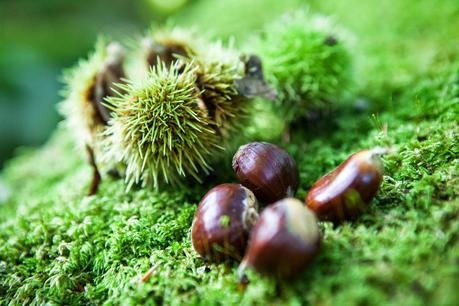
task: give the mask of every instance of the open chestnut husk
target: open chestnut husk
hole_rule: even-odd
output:
[[[256,198],[250,190],[239,184],[221,184],[211,189],[200,202],[193,221],[191,234],[193,247],[196,252],[206,259],[214,261],[220,261],[230,258],[240,259],[245,251],[250,230],[258,217]]]
[[[252,268],[262,274],[286,278],[291,278],[299,274],[309,265],[320,250],[321,241],[321,237],[315,214],[306,207],[299,200],[292,198],[286,198],[267,207],[261,214],[252,231],[248,247],[245,255],[239,267],[239,275],[240,279],[244,279],[246,268]]]
[[[238,179],[246,187],[253,191],[259,201],[270,204],[286,197],[291,197],[295,195],[299,185],[299,172],[296,164],[294,160],[287,152],[276,145],[264,142],[253,142],[240,147],[233,158],[232,165]]]
[[[380,156],[388,151],[386,149],[378,148],[360,151],[352,155],[334,170],[319,179],[312,187],[305,199],[306,205],[315,212],[319,219],[336,222],[354,219],[362,213],[377,193],[383,179],[383,163]]]

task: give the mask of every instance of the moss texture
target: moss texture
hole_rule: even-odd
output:
[[[345,223],[337,227],[323,222],[324,247],[320,256],[306,272],[293,282],[281,282],[250,274],[251,283],[243,293],[236,284],[237,262],[208,266],[191,250],[190,227],[195,209],[202,195],[211,187],[233,176],[227,172],[204,184],[172,191],[126,190],[122,180],[104,180],[97,196],[84,196],[91,171],[75,149],[68,131],[60,127],[42,149],[24,150],[5,167],[2,177],[10,189],[11,196],[0,206],[0,305],[31,304],[145,304],[258,305],[301,304],[326,305],[457,305],[459,301],[457,286],[459,278],[459,188],[458,180],[459,56],[456,38],[459,34],[459,5],[454,1],[382,1],[351,1],[343,4],[335,0],[333,4],[313,3],[312,8],[323,13],[336,15],[337,19],[354,32],[359,40],[355,53],[358,75],[360,99],[356,103],[340,106],[330,116],[302,122],[292,131],[291,144],[283,146],[294,156],[300,167],[301,185],[298,197],[302,199],[315,180],[357,150],[378,145],[394,147],[398,153],[384,157],[386,173],[381,191],[364,216],[354,222]],[[139,283],[140,277],[154,266],[154,270],[147,282]],[[232,162],[228,157],[227,164],[218,165],[224,170]],[[355,18],[356,11],[365,18]]]

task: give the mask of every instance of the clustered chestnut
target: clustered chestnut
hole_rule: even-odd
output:
[[[286,278],[294,277],[306,268],[318,253],[321,245],[321,238],[317,219],[337,222],[356,218],[362,212],[377,193],[383,177],[383,167],[380,155],[386,153],[386,149],[376,148],[355,153],[333,171],[320,178],[312,187],[305,199],[306,205],[293,197],[299,187],[299,173],[295,161],[287,152],[273,144],[253,142],[239,148],[233,159],[233,168],[241,184],[222,184],[211,189],[200,202],[192,226],[192,241],[194,249],[203,257],[210,260],[219,261],[228,257],[242,259],[239,269],[239,275],[243,280],[246,268],[251,268],[262,274]],[[268,205],[258,217],[257,199]]]
[[[286,198],[275,203],[265,209],[260,216],[251,233],[250,243],[239,269],[239,273],[241,277],[247,267],[251,267],[262,274],[273,275],[286,278],[294,276],[308,265],[319,251],[321,238],[316,217],[313,212],[303,205],[302,201],[292,198]]]
[[[261,201],[269,204],[285,198],[294,196],[299,186],[299,172],[296,164],[293,158],[285,151],[276,145],[264,142],[253,142],[240,147],[234,156],[232,165],[237,177],[242,184],[253,191],[257,198]]]
[[[256,199],[253,192],[239,184],[222,184],[215,187],[208,192],[201,201],[198,207],[192,226],[192,240],[193,248],[203,257],[212,260],[219,261],[228,257],[240,259],[244,253],[249,233],[258,216]]]

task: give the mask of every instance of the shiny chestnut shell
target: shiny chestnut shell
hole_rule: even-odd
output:
[[[309,265],[320,250],[321,241],[321,237],[315,214],[306,207],[299,200],[292,198],[286,198],[267,207],[261,214],[252,231],[248,247],[245,255],[239,269],[240,276],[243,277],[243,273],[246,268],[250,267],[262,274],[286,278],[290,278],[296,276],[300,273]]]
[[[377,193],[383,178],[383,164],[380,155],[385,153],[386,149],[377,148],[370,150],[366,150],[360,151],[352,155],[333,171],[320,178],[312,187],[306,197],[305,201],[308,207],[316,213],[319,219],[337,222],[345,220],[354,219],[362,213]]]
[[[234,156],[232,165],[238,179],[242,184],[254,192],[258,200],[265,203],[272,203],[286,197],[294,196],[299,186],[299,174],[297,166],[293,158],[287,152],[276,145],[264,142],[253,142],[240,147]]]
[[[192,232],[191,232],[193,248],[204,258],[215,261],[221,261],[229,257],[240,259],[246,248],[249,232],[258,217],[256,198],[252,192],[240,184],[222,184],[215,187],[208,192],[201,201],[196,212],[192,226]]]

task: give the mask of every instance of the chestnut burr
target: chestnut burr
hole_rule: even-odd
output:
[[[258,200],[264,203],[269,204],[284,198],[294,196],[299,186],[299,172],[296,164],[294,160],[287,152],[276,145],[264,142],[253,142],[240,147],[234,156],[232,165],[237,177],[241,184],[253,191]]]
[[[192,243],[194,250],[206,259],[214,261],[220,261],[230,257],[238,259],[242,258],[247,243],[249,232],[258,217],[256,198],[250,190],[239,184],[222,184],[215,187],[208,192],[201,201],[195,215],[192,226]]]
[[[313,212],[303,205],[301,201],[293,198],[286,198],[267,207],[261,214],[252,231],[247,251],[239,268],[239,275],[242,280],[244,277],[244,271],[248,268],[252,268],[262,274],[286,278],[291,278],[301,273],[311,262],[318,253],[320,248],[321,237],[316,217]]]
[[[112,42],[107,47],[107,58],[102,67],[95,77],[95,83],[93,87],[92,98],[93,103],[100,120],[106,125],[111,117],[111,110],[104,105],[104,99],[109,96],[116,96],[119,89],[114,85],[117,83],[123,83],[123,78],[125,77],[125,73],[123,67],[125,56],[125,50],[118,42]]]
[[[306,197],[305,201],[308,207],[315,212],[319,219],[337,222],[354,219],[362,213],[377,193],[383,179],[383,165],[380,155],[386,153],[388,149],[378,148],[360,151],[352,155],[334,170],[319,179],[312,187]]]

